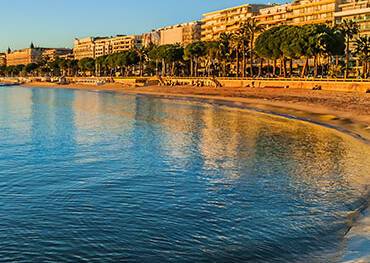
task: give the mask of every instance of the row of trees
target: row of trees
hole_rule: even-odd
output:
[[[334,27],[322,25],[289,26],[285,25],[276,27],[266,30],[253,19],[249,19],[241,25],[237,33],[222,33],[218,40],[206,42],[196,41],[184,47],[177,44],[157,46],[153,45],[144,48],[137,48],[127,51],[99,57],[95,59],[85,58],[79,61],[59,59],[51,62],[42,61],[24,66],[6,67],[0,68],[0,74],[7,75],[38,75],[47,74],[55,76],[66,75],[70,76],[74,75],[121,76],[147,76],[151,75],[174,76],[190,76],[194,77],[203,76],[241,77],[260,76],[299,76],[304,77],[309,75],[316,76],[343,76],[348,77],[353,67],[350,58],[355,56],[362,67],[361,73],[357,65],[357,75],[367,76],[369,71],[370,51],[370,38],[365,36],[356,38],[359,32],[358,25],[352,21],[344,21],[341,25]]]

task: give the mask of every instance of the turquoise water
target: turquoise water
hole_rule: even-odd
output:
[[[333,130],[301,122],[213,105],[116,94],[71,90],[32,89],[11,87],[0,89],[0,261],[9,262],[279,262],[338,262],[342,257],[347,245],[345,237],[351,213],[363,204],[370,168],[369,147]]]

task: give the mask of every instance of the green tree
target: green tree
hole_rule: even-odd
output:
[[[245,32],[249,37],[249,42],[250,62],[250,73],[252,77],[253,75],[254,55],[254,49],[256,34],[258,34],[264,31],[264,26],[260,24],[259,25],[255,19],[256,18],[248,18],[241,26]]]
[[[217,55],[218,59],[221,63],[222,67],[222,76],[225,77],[228,75],[228,62],[230,61],[231,55],[231,51],[232,51],[230,47],[231,41],[233,34],[227,33],[221,33],[219,39],[219,43],[218,47],[219,49]]]
[[[95,71],[95,60],[92,58],[84,58],[78,61],[78,66],[81,71],[85,74],[88,72],[91,74]]]
[[[199,62],[199,58],[204,56],[206,53],[206,47],[205,43],[200,41],[196,41],[186,46],[184,50],[184,59],[186,60],[190,60],[190,73],[191,77],[196,77],[198,76]]]
[[[268,60],[272,60],[274,61],[273,66],[273,70],[272,74],[276,76],[276,60],[280,58],[281,58],[281,34],[280,36],[281,30],[286,26],[280,26],[278,27],[274,27],[266,31],[265,31],[257,37],[255,44],[255,50],[258,56],[259,56]]]

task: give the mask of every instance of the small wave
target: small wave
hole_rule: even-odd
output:
[[[370,212],[369,207],[367,210],[363,210],[359,215],[358,219],[346,236],[346,250],[343,257],[343,263],[370,263]]]

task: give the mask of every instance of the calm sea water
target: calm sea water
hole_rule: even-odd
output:
[[[335,131],[305,123],[224,107],[144,97],[82,91],[10,87],[0,89],[0,261],[7,262],[272,262],[339,262],[346,247],[345,236],[352,212],[363,204],[366,185],[369,181],[370,161],[369,147]]]

